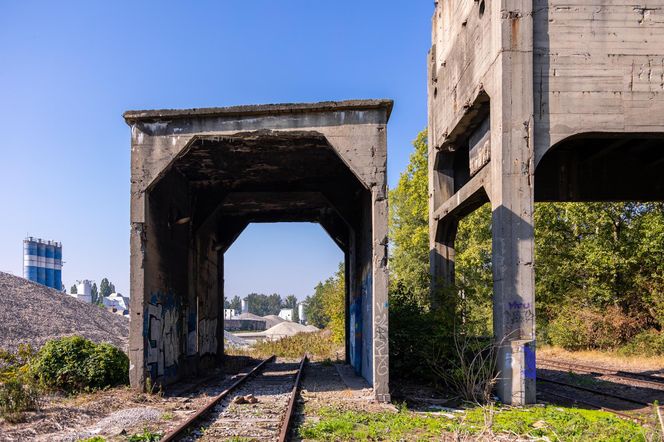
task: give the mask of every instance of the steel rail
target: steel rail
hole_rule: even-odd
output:
[[[188,419],[173,430],[165,435],[161,440],[161,442],[169,442],[173,441],[203,415],[208,412],[218,403],[234,390],[248,379],[264,368],[267,363],[271,362],[275,359],[275,355],[273,355],[258,364],[248,373],[236,380],[232,385],[216,396],[207,404],[191,416]]]
[[[574,363],[544,359],[538,359],[538,363],[542,363],[546,365],[567,369],[569,371],[576,371],[602,375],[624,380],[641,382],[645,384],[649,384],[658,387],[664,387],[664,378],[656,376],[638,373],[628,372],[620,370],[613,370]]]
[[[564,386],[565,386],[579,390],[588,392],[607,397],[609,397],[623,401],[647,407],[649,407],[653,404],[651,404],[622,396],[587,387],[585,387],[565,382],[553,380],[539,376],[538,375],[537,379],[543,382]]]
[[[282,423],[278,440],[280,442],[286,442],[288,439],[288,435],[292,422],[292,418],[295,407],[295,403],[298,393],[302,374],[305,365],[308,359],[307,355],[305,354],[302,359],[299,367],[292,391],[289,400],[287,409]]]

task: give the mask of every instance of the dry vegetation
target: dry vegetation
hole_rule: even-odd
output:
[[[660,371],[664,370],[664,356],[653,356],[649,357],[641,356],[625,356],[616,352],[592,350],[578,351],[568,351],[558,347],[548,346],[538,348],[538,356],[544,358],[571,361],[591,365],[596,364],[609,367],[618,367],[622,369],[630,369],[636,371]]]
[[[343,346],[336,343],[329,329],[313,333],[299,333],[290,337],[286,337],[273,341],[268,340],[260,342],[249,348],[236,348],[228,347],[225,354],[237,356],[250,356],[256,358],[265,358],[272,355],[279,357],[292,358],[298,358],[307,353],[310,359],[315,361],[332,360],[343,360],[345,352]]]

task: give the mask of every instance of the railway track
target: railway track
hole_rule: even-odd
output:
[[[580,373],[601,375],[601,376],[618,380],[631,382],[635,381],[639,383],[660,389],[664,388],[664,377],[646,374],[600,368],[576,363],[565,362],[539,358],[537,362],[539,368],[543,368],[550,367],[560,369],[571,372]]]
[[[293,412],[303,370],[307,360],[306,354],[299,362],[277,361],[274,355],[255,366],[248,374],[242,376],[229,387],[196,412],[176,428],[162,438],[162,442],[181,441],[204,441],[208,440],[247,439],[258,441],[287,441],[291,426]]]
[[[652,409],[654,404],[602,390],[544,377],[538,374],[537,378],[538,382],[565,388],[572,391],[573,395],[568,395],[564,394],[559,391],[553,391],[549,389],[544,389],[543,393],[561,398],[570,402],[583,404],[599,410],[603,410],[644,425],[645,420],[635,415],[625,413],[615,408],[615,404],[626,404],[630,407],[638,406],[644,409]],[[581,391],[587,394],[585,396],[581,396],[577,393]],[[613,406],[607,406],[607,401],[613,404]],[[591,393],[589,398],[587,393]]]

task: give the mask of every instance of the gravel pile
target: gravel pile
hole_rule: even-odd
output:
[[[256,315],[252,313],[243,313],[241,314],[236,316],[231,319],[236,319],[255,320],[263,321],[265,320],[263,317]]]
[[[307,326],[297,323],[293,322],[285,321],[274,326],[262,333],[262,335],[269,339],[274,340],[279,339],[285,337],[293,336],[298,333],[309,333],[313,332],[318,331],[318,328],[311,326]]]
[[[248,341],[229,332],[224,330],[224,339],[229,346],[238,348],[239,347],[247,347],[251,344]]]
[[[276,325],[285,321],[284,319],[276,315],[267,315],[262,317],[266,322],[266,328],[270,328]]]
[[[108,342],[126,351],[127,347],[129,320],[124,317],[111,313],[97,306],[85,303],[61,292],[7,273],[0,272],[0,347],[10,351],[15,351],[21,343],[28,343],[37,348],[41,347],[46,341],[55,338],[73,335],[80,335],[96,342]]]

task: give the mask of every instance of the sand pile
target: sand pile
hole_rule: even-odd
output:
[[[284,321],[274,326],[262,333],[265,337],[272,340],[279,339],[284,337],[293,336],[298,333],[308,333],[318,331],[318,328],[311,326],[305,326],[301,324],[288,321]]]
[[[127,347],[129,320],[119,315],[111,313],[97,306],[80,301],[67,294],[7,273],[0,272],[0,347],[12,351],[16,350],[21,343],[28,343],[37,348],[41,347],[47,340],[64,336],[79,335],[96,342],[108,342],[126,351]]]
[[[243,313],[235,317],[233,317],[233,319],[237,319],[254,320],[264,321],[265,320],[263,317],[250,313],[246,312],[248,313]]]
[[[266,328],[270,328],[275,326],[276,325],[285,321],[286,320],[276,315],[267,315],[262,317],[266,322]]]

